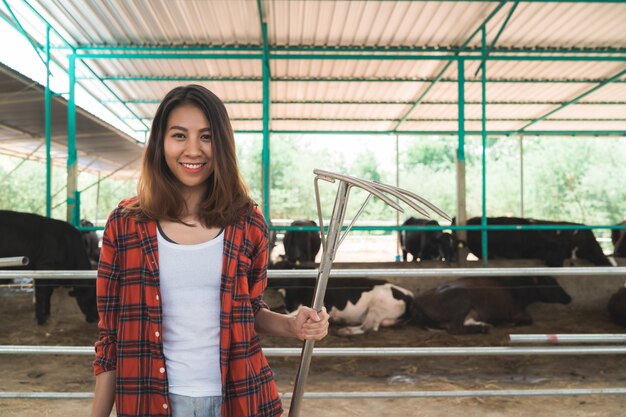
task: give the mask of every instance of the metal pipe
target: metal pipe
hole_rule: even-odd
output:
[[[489,397],[512,396],[544,396],[567,395],[626,395],[626,388],[573,389],[568,388],[562,389],[518,390],[466,390],[444,391],[406,391],[360,392],[311,392],[303,394],[306,399],[331,399],[354,398],[368,399],[379,398],[421,398],[444,397]],[[93,398],[93,393],[89,392],[0,392],[0,398],[79,399],[86,399]],[[293,398],[291,393],[282,393],[281,398],[286,399]]]
[[[512,334],[508,336],[511,343],[550,343],[554,344],[561,343],[626,343],[626,334]]]
[[[437,268],[403,269],[365,269],[333,270],[329,275],[334,278],[408,278],[441,277],[447,278],[469,276],[537,276],[542,275],[572,277],[579,276],[626,276],[626,267],[534,267],[514,268]],[[97,271],[88,270],[80,271],[45,271],[21,270],[19,271],[0,271],[0,279],[7,278],[31,278],[40,280],[51,279],[79,279],[96,278]],[[309,270],[268,270],[268,278],[315,278],[318,274],[317,269]]]
[[[18,257],[10,257],[0,258],[0,268],[9,267],[20,266],[24,266],[28,265],[29,261],[29,258],[25,256],[20,256]]]
[[[46,61],[46,81],[44,97],[45,119],[45,132],[46,154],[46,217],[52,217],[51,209],[52,205],[51,191],[52,189],[52,178],[51,135],[51,108],[52,92],[50,88],[50,78],[51,74],[50,67],[50,62],[51,58],[50,51],[50,36],[51,28],[48,24],[46,27]]]
[[[626,394],[626,388],[573,389],[567,388],[565,389],[518,390],[466,390],[444,391],[401,391],[373,392],[312,392],[305,394],[305,398],[310,399],[315,399],[328,398],[332,399],[343,398],[361,398],[365,399],[378,398],[417,398],[440,397],[488,397],[511,396],[543,396],[566,395],[622,395]],[[281,398],[290,398],[290,394],[284,393]]]
[[[66,220],[74,226],[79,226],[80,213],[77,213],[77,207],[79,203],[77,199],[77,178],[78,174],[77,169],[78,160],[77,155],[76,132],[76,113],[75,90],[76,83],[75,79],[76,73],[76,55],[72,54],[68,56],[69,62],[68,77],[69,75],[69,92],[67,112],[67,185],[66,212]]]
[[[329,226],[325,247],[320,265],[312,308],[319,312],[323,307],[327,282],[329,278],[332,265],[338,247],[341,234],[341,228],[345,215],[350,189],[350,185],[345,181],[340,181],[337,192]],[[315,341],[313,340],[306,340],[301,350],[300,363],[297,372],[293,390],[293,398],[290,405],[289,414],[290,417],[298,417],[305,386],[309,370]]]
[[[488,231],[517,230],[583,230],[606,229],[626,230],[626,225],[570,225],[566,224],[560,225],[559,224],[549,225],[538,224],[532,225],[488,225],[484,228]],[[461,230],[470,230],[481,231],[484,227],[480,225],[429,226],[395,226],[373,225],[370,226],[362,225],[350,227],[354,230],[371,231],[369,230],[386,231],[411,230],[420,231]],[[273,226],[269,229],[284,231],[316,231],[320,229],[315,226]],[[342,226],[343,231],[347,229],[347,226]]]
[[[488,248],[488,236],[487,232],[484,228],[487,224],[487,198],[487,194],[486,151],[486,102],[486,71],[487,67],[486,54],[486,33],[485,26],[482,26],[481,33],[481,48],[483,63],[481,70],[481,151],[482,161],[481,202],[481,225],[483,228],[481,231],[481,244],[482,260],[483,266],[487,267],[489,263]]]
[[[600,346],[556,346],[504,347],[497,346],[479,347],[355,347],[311,348],[312,354],[317,357],[423,357],[448,356],[510,356],[539,355],[543,356],[560,355],[618,355],[626,354],[626,346],[604,345]],[[59,355],[94,355],[94,349],[90,346],[49,346],[5,345],[0,347],[0,355],[27,355],[36,354]],[[263,348],[264,355],[270,357],[296,357],[301,356],[302,348]]]

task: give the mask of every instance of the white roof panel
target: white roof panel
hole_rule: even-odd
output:
[[[267,26],[272,130],[373,130],[448,131],[457,129],[458,106],[457,65],[433,56],[457,57],[461,46],[468,45],[461,53],[465,60],[465,114],[468,130],[480,128],[481,75],[478,71],[481,37],[479,29],[487,18],[485,43],[491,58],[486,65],[488,129],[515,130],[584,94],[583,103],[594,102],[598,105],[570,105],[528,129],[620,130],[626,118],[626,2],[620,2],[490,1],[260,0],[238,0],[139,0],[75,1],[53,0],[8,0],[0,5],[0,13],[11,23],[7,3],[35,44],[44,45],[47,22],[54,28],[52,59],[67,71],[69,49],[60,39],[57,32],[80,54],[111,55],[105,58],[78,59],[76,73],[79,83],[136,132],[144,131],[160,99],[174,86],[196,83],[206,86],[225,101],[236,130],[261,131],[263,113],[263,37],[261,15]],[[601,85],[622,72],[617,82]],[[15,134],[2,130],[0,140]],[[534,60],[519,60],[519,55],[532,56]],[[190,53],[201,59],[183,59]],[[149,58],[135,59],[142,54],[150,54]],[[163,55],[181,54],[168,60]]]

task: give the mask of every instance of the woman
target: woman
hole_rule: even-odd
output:
[[[97,283],[100,337],[96,344],[96,385],[92,416],[109,416],[114,399],[118,416],[277,416],[283,412],[271,371],[261,350],[257,333],[320,340],[328,333],[328,314],[303,307],[295,318],[271,312],[263,301],[268,255],[268,234],[265,220],[249,196],[238,169],[232,128],[225,106],[218,97],[202,86],[191,85],[176,88],[168,93],[157,110],[144,156],[137,197],[122,201],[109,217],[104,233]]]

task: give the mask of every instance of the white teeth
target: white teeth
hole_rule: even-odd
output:
[[[180,163],[185,167],[191,169],[197,169],[203,166],[205,164],[200,163],[198,164]]]

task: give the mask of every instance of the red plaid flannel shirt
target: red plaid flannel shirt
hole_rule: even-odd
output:
[[[118,416],[171,416],[167,379],[162,340],[162,310],[160,298],[157,237],[155,221],[139,221],[122,212],[127,200],[111,213],[104,232],[97,282],[100,337],[95,346],[94,373],[116,370],[115,404]],[[259,309],[267,307],[261,297],[267,281],[268,234],[265,219],[257,208],[253,208],[241,216],[238,222],[225,228],[223,267],[221,282],[220,357],[222,384],[222,417],[267,417],[282,415],[281,402],[269,367],[254,329],[254,316]]]

